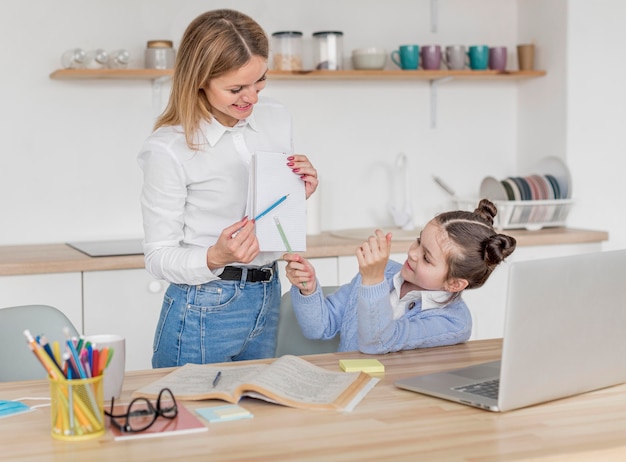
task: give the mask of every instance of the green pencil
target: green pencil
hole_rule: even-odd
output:
[[[286,235],[282,226],[277,216],[274,216],[274,220],[277,228],[280,234],[282,240],[286,248],[287,252],[291,254],[293,252]],[[306,288],[306,282],[303,282],[303,287]]]

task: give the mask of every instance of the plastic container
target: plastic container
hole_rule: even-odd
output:
[[[145,51],[145,68],[154,69],[171,69],[174,67],[175,59],[175,51],[173,47],[173,42],[168,40],[155,40],[147,42],[147,47]]]
[[[281,31],[272,33],[273,70],[302,70],[302,32],[298,31]]]
[[[339,31],[321,31],[313,33],[314,45],[314,57],[315,69],[340,70],[343,68],[343,32]]]
[[[86,52],[80,48],[75,48],[65,51],[62,55],[61,60],[61,64],[64,69],[74,69],[81,68],[85,67]]]

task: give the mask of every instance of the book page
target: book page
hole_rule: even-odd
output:
[[[354,408],[353,398],[371,382],[375,384],[378,380],[364,373],[358,372],[350,373],[329,371],[316,366],[296,356],[287,355],[278,359],[256,376],[253,381],[252,393],[244,392],[244,397],[249,395],[263,399],[264,395],[279,403],[289,406],[307,408],[334,408],[344,410],[352,403]]]
[[[292,250],[301,252],[306,250],[306,198],[304,182],[287,165],[287,154],[270,152],[257,152],[252,155],[250,186],[253,190],[253,216],[256,217],[282,197],[288,195],[287,199],[267,214],[257,220],[256,225],[256,233],[261,251],[277,251],[284,252],[288,251],[277,228],[274,217],[278,217]]]
[[[237,388],[243,383],[253,380],[268,365],[264,364],[236,366],[217,367],[210,365],[193,364],[189,363],[175,370],[169,374],[135,391],[132,396],[140,396],[155,399],[162,388],[169,388],[177,400],[185,400],[219,399],[233,403],[238,403],[240,396],[235,395]],[[220,379],[214,388],[213,382],[218,372],[221,372]]]
[[[243,396],[261,399],[270,402],[298,408],[319,409],[351,410],[379,380],[361,372],[350,373],[326,370],[296,356],[286,355],[276,360],[271,364],[260,364],[239,366],[233,365],[209,365],[187,364],[150,384],[135,391],[132,396],[155,398],[162,388],[169,388],[177,400],[195,400],[218,399],[235,404]],[[213,383],[218,372],[221,372],[220,379],[214,388]]]

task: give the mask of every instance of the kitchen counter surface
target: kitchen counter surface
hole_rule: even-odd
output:
[[[143,255],[91,257],[65,244],[49,244],[9,246],[0,246],[0,276],[51,273],[130,269],[144,268]],[[533,246],[596,243],[608,240],[608,233],[603,231],[567,228],[545,228],[539,231],[507,230],[503,232],[516,238],[519,246]],[[365,239],[338,237],[336,233],[324,232],[320,234],[307,237],[307,251],[303,255],[308,258],[347,256],[353,255],[356,247]],[[392,253],[405,252],[413,240],[403,239],[392,241]],[[369,231],[363,230],[363,236],[367,236]],[[415,238],[419,231],[415,230]]]

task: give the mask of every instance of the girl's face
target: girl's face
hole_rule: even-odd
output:
[[[446,280],[448,270],[447,257],[449,253],[457,250],[444,231],[435,222],[431,220],[422,231],[419,238],[409,248],[407,260],[401,269],[401,274],[405,282],[414,285],[416,290],[439,290],[453,292],[458,291],[460,286],[454,281]],[[461,288],[465,287],[466,283]]]
[[[254,55],[245,65],[238,69],[211,80],[204,90],[213,109],[213,115],[222,125],[232,127],[240,120],[247,118],[252,113],[254,104],[258,102],[258,94],[266,85],[267,61],[262,57]]]

